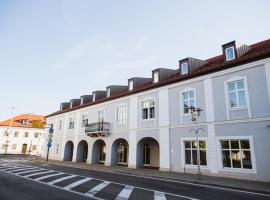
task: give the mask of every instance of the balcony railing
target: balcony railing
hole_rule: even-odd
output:
[[[85,132],[88,136],[92,137],[96,137],[100,136],[105,137],[109,136],[109,134],[110,124],[107,122],[97,122],[99,123],[95,123],[87,124],[85,128]]]

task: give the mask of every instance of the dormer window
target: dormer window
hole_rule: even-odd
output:
[[[232,46],[225,49],[225,51],[226,61],[230,61],[235,59],[235,50],[234,46]]]
[[[107,88],[107,97],[110,97],[110,90],[111,92],[110,88]]]
[[[181,74],[183,75],[188,74],[188,63],[186,62],[182,63],[181,64]]]
[[[70,108],[72,108],[72,100],[70,103]]]
[[[129,81],[129,91],[133,90],[133,81]]]
[[[92,99],[94,103],[96,97],[96,93],[93,93],[93,99]]]
[[[159,81],[159,73],[158,72],[154,72],[154,81],[153,79],[154,83],[160,82]]]
[[[61,103],[60,107],[60,111],[64,110],[63,109],[63,105]]]
[[[81,97],[81,100],[80,105],[83,105],[83,97]]]

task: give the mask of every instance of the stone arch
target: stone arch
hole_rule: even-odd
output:
[[[73,155],[74,145],[72,141],[68,141],[65,145],[64,156],[64,161],[72,161]]]

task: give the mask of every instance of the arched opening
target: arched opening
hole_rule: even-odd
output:
[[[68,141],[65,146],[64,155],[64,161],[72,161],[73,156],[73,152],[74,146],[72,141]]]
[[[111,164],[114,165],[118,165],[127,166],[128,164],[128,159],[129,147],[128,142],[124,139],[120,138],[122,139],[118,139],[115,141],[114,142],[112,146],[112,154],[111,159],[112,157]]]
[[[148,137],[140,140],[137,145],[137,167],[154,168],[159,168],[160,159],[160,155],[159,144],[154,138]]]
[[[26,154],[27,150],[27,144],[24,143],[22,146],[22,154]]]
[[[85,162],[87,161],[88,151],[88,145],[86,141],[84,140],[83,140],[79,142],[77,149],[77,157],[76,155],[77,160],[75,161],[80,162]]]
[[[92,157],[92,162],[90,163],[97,164],[103,164],[105,163],[106,155],[106,145],[104,141],[100,139],[98,140],[93,144]]]

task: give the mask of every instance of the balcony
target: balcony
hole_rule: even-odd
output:
[[[88,136],[93,137],[97,137],[99,136],[104,137],[108,137],[109,135],[110,124],[107,122],[97,122],[99,123],[95,123],[87,124],[85,128],[85,132]]]

